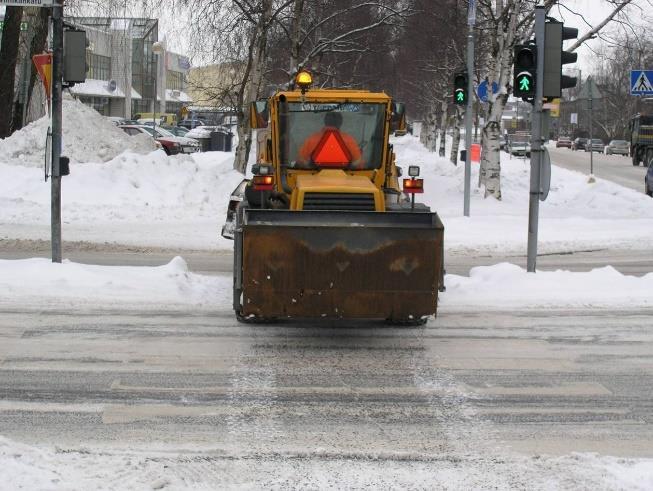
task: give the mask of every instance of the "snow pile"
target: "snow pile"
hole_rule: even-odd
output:
[[[104,164],[71,165],[71,174],[63,179],[62,194],[63,234],[64,240],[85,240],[101,243],[107,241],[126,244],[188,248],[215,248],[218,242],[223,249],[232,249],[232,242],[218,236],[226,213],[229,195],[242,179],[242,175],[232,169],[233,154],[221,152],[210,152],[168,157],[161,151],[144,155],[125,153]],[[17,237],[35,239],[45,238],[49,221],[50,185],[43,182],[42,171],[38,169],[0,164],[0,238]]]
[[[426,151],[417,138],[408,136],[393,139],[398,164],[407,171],[407,165],[420,165],[425,184],[425,194],[417,196],[439,214],[445,226],[445,250],[467,253],[525,253],[527,240],[530,167],[528,160],[510,158],[505,152],[501,153],[501,177],[502,201],[484,197],[482,189],[478,188],[478,164],[472,163],[470,217],[463,217],[464,165],[454,165],[447,159]],[[540,203],[539,244],[538,252],[564,252],[599,247],[644,249],[653,247],[653,200],[643,194],[601,179],[589,185],[586,176],[554,166],[552,167],[551,188],[547,201]]]
[[[0,289],[3,293],[0,304],[38,306],[55,305],[59,307],[93,305],[118,306],[143,305],[158,309],[169,307],[215,307],[229,304],[231,281],[224,277],[211,277],[190,273],[184,260],[176,256],[170,263],[157,267],[143,267],[99,266],[74,263],[66,260],[62,264],[52,263],[49,259],[37,258],[22,260],[0,260]]]
[[[142,308],[160,308],[167,305],[175,307],[200,306],[213,309],[225,309],[230,305],[231,291],[231,278],[224,276],[206,276],[190,273],[183,258],[177,257],[168,264],[158,267],[127,267],[86,265],[66,261],[62,264],[53,263],[48,259],[0,260],[0,289],[3,293],[0,303],[15,305],[60,305],[67,303],[97,305],[134,304]],[[471,268],[469,277],[448,274],[445,278],[446,291],[440,295],[442,310],[471,305],[481,309],[532,308],[610,308],[621,307],[644,308],[653,307],[653,272],[641,277],[623,275],[609,266],[582,273],[565,271],[529,273],[517,266],[506,263],[491,266]]]
[[[153,139],[147,135],[130,136],[96,111],[76,100],[65,98],[63,102],[63,150],[62,154],[70,158],[72,162],[82,163],[91,162],[104,162],[112,159],[126,150],[139,153],[147,153],[156,149]],[[0,141],[0,162],[18,165],[43,167],[47,131],[52,122],[47,115]]]
[[[445,279],[446,291],[440,295],[442,309],[459,306],[481,306],[485,309],[564,307],[603,308],[628,307],[653,307],[653,272],[641,277],[624,275],[609,266],[581,273],[561,270],[550,272],[539,271],[532,275],[522,268],[510,263],[502,263],[492,266],[471,268],[469,276],[447,275]]]

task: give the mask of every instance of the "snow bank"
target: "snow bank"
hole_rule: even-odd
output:
[[[176,256],[170,263],[157,267],[96,266],[74,263],[67,260],[60,264],[54,263],[47,259],[37,258],[22,260],[0,260],[0,289],[3,293],[0,304],[42,307],[50,305],[62,307],[71,306],[147,306],[153,308],[207,307],[214,308],[220,305],[228,305],[231,288],[231,280],[223,277],[211,277],[190,273],[184,260]]]
[[[168,264],[158,267],[128,267],[85,265],[66,261],[61,264],[52,263],[49,259],[0,260],[0,289],[3,293],[0,303],[25,306],[75,304],[102,305],[133,304],[143,308],[159,308],[168,304],[176,307],[201,306],[212,309],[226,309],[230,304],[232,278],[224,276],[215,277],[190,273],[183,258],[177,257]],[[472,306],[483,309],[574,308],[610,308],[619,307],[642,308],[653,307],[653,273],[638,277],[624,275],[610,267],[584,272],[555,271],[530,274],[520,267],[507,263],[473,268],[468,276],[447,275],[445,279],[446,291],[440,295],[440,309]]]
[[[139,153],[147,153],[156,149],[153,139],[147,135],[129,136],[109,120],[93,109],[74,99],[65,98],[63,102],[63,154],[69,157],[72,162],[80,163],[93,162],[104,162],[112,159],[126,150]],[[4,139],[0,139],[0,162],[16,165],[43,167],[47,131],[51,123],[48,116],[44,116]]]
[[[484,197],[483,190],[478,188],[478,164],[472,164],[470,217],[463,217],[464,165],[454,165],[447,159],[426,151],[417,138],[408,136],[393,139],[398,164],[407,170],[407,165],[420,165],[426,192],[418,197],[439,213],[445,226],[445,247],[447,251],[480,254],[503,253],[526,253],[530,172],[529,161],[510,157],[505,153],[501,153],[502,173],[501,177],[502,201]],[[553,166],[552,167],[551,190],[546,201],[540,203],[539,243],[538,253],[563,252],[601,247],[644,249],[653,247],[653,200],[643,194],[602,179],[593,184],[588,184],[586,175]]]
[[[192,249],[199,248],[212,249],[218,244],[224,249],[232,249],[232,242],[218,236],[226,213],[229,195],[242,179],[242,175],[232,169],[233,154],[221,152],[196,153],[191,156],[179,155],[168,157],[161,150],[144,155],[125,153],[104,164],[71,165],[71,174],[63,179],[62,189],[63,239],[121,243],[134,245],[161,246]],[[42,170],[0,163],[0,238],[17,237],[32,239],[46,239],[49,221],[50,185],[43,182]]]
[[[499,309],[514,308],[602,308],[631,307],[640,308],[653,306],[653,272],[641,277],[624,275],[609,266],[592,270],[588,272],[573,272],[561,270],[550,272],[539,271],[532,275],[522,268],[510,263],[502,263],[492,266],[471,268],[469,277],[447,274],[445,281],[447,291],[441,294],[441,308],[464,306],[480,306],[484,309],[493,308]]]

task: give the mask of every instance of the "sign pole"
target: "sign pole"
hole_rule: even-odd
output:
[[[51,175],[51,232],[52,262],[62,263],[61,212],[61,183],[60,160],[62,149],[62,94],[63,72],[63,0],[55,0],[52,9],[52,33],[53,45],[52,68],[52,154],[51,164],[52,168]]]
[[[536,91],[532,116],[531,158],[529,208],[528,240],[527,249],[527,271],[535,273],[536,269],[537,247],[539,221],[539,204],[541,189],[541,178],[540,174],[543,149],[542,127],[543,107],[543,83],[545,40],[545,7],[539,4],[535,9],[535,33],[537,49],[537,74],[535,84]]]
[[[474,59],[474,28],[476,17],[476,7],[475,0],[470,0],[468,10],[467,62],[467,77],[468,81],[467,94],[468,94],[465,115],[465,138],[466,152],[464,182],[464,216],[470,217],[470,200],[471,178],[471,154],[472,132],[472,111],[473,89]]]

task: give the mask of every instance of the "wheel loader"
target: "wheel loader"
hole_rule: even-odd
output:
[[[280,319],[377,319],[400,324],[421,324],[437,312],[438,291],[444,288],[443,245],[444,228],[437,214],[414,199],[424,189],[418,166],[409,166],[409,178],[400,179],[404,171],[396,165],[393,147],[389,140],[392,126],[404,113],[384,92],[312,88],[310,72],[300,71],[296,78],[297,89],[279,90],[268,99],[252,103],[250,110],[251,127],[256,130],[256,164],[252,166],[252,178],[243,180],[232,194],[222,235],[234,240],[233,307],[238,319],[245,322],[264,322]]]

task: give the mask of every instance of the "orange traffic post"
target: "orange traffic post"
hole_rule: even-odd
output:
[[[479,144],[472,144],[471,147],[471,161],[479,163],[480,162],[481,152],[481,145]]]

